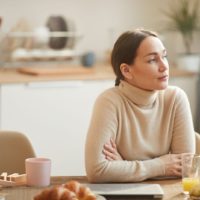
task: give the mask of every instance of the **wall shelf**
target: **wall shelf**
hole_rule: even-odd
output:
[[[68,37],[81,38],[83,35],[81,33],[68,31],[66,32],[62,31],[58,31],[50,32],[51,31],[45,33],[46,35],[44,36],[49,37]],[[39,37],[39,34],[36,32],[18,32],[14,31],[16,32],[10,32],[6,34],[7,36],[12,37]],[[45,35],[40,35],[43,36]]]

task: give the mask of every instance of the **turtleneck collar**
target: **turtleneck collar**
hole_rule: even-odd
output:
[[[119,90],[128,98],[133,102],[138,105],[141,106],[148,106],[152,105],[155,101],[157,96],[158,91],[148,91],[134,86],[123,80],[121,80],[119,86]]]

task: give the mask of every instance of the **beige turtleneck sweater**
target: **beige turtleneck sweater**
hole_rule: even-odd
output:
[[[158,176],[165,176],[164,164],[159,157],[171,152],[175,154],[189,152],[195,152],[195,138],[190,106],[186,94],[179,88],[172,86],[168,86],[166,90],[152,91],[146,91],[135,87],[122,80],[120,85],[116,87],[107,90],[99,96],[96,100],[86,141],[85,152],[85,162],[86,170],[89,181],[94,182],[135,182]],[[112,137],[116,143],[118,150],[124,161],[110,161],[106,160],[102,152],[104,144],[110,140]]]

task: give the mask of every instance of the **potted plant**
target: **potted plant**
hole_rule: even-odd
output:
[[[189,70],[198,70],[200,62],[199,54],[196,54],[192,53],[192,48],[194,36],[194,33],[200,30],[200,26],[199,5],[199,0],[178,0],[177,4],[173,5],[172,4],[169,11],[164,11],[164,13],[168,19],[169,20],[166,25],[165,30],[174,31],[178,32],[182,35],[183,42],[185,49],[185,53],[182,54],[178,56],[177,63],[178,67],[183,67],[188,69]],[[197,61],[197,64],[193,63]]]

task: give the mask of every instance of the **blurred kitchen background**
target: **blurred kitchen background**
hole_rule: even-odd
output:
[[[76,51],[76,53],[81,54],[90,51],[94,52],[98,61],[105,61],[107,58],[107,54],[112,47],[115,40],[123,31],[138,27],[142,27],[152,29],[159,32],[163,29],[166,21],[166,17],[163,13],[164,10],[168,10],[169,6],[173,5],[177,1],[169,0],[162,1],[158,0],[124,0],[100,0],[102,1],[94,0],[57,0],[45,0],[41,1],[37,0],[32,1],[28,0],[20,0],[12,1],[0,0],[0,11],[2,19],[1,34],[1,40],[4,33],[8,33],[11,31],[16,31],[21,32],[25,31],[32,32],[37,36],[34,41],[26,41],[22,46],[30,48],[39,43],[41,45],[48,41],[45,38],[45,31],[44,27],[47,27],[47,23],[52,16],[56,17],[60,16],[63,17],[66,22],[67,28],[66,30],[74,33],[75,37],[67,47],[73,47]],[[173,63],[176,58],[177,52],[181,52],[183,48],[183,44],[181,41],[181,37],[179,34],[166,32],[162,31],[162,38],[168,50],[169,61]],[[15,36],[11,34],[12,38],[12,42],[10,42],[13,48],[20,45],[19,37],[17,41],[17,33]],[[194,36],[196,41],[192,48],[199,53],[200,48],[199,41],[199,34]]]
[[[43,67],[50,66],[63,65],[70,66],[74,65],[83,66],[88,68],[104,66],[105,68],[109,66],[109,57],[115,40],[124,31],[140,27],[151,29],[159,33],[168,51],[168,57],[171,68],[177,69],[177,58],[179,54],[185,52],[185,48],[180,34],[176,31],[166,31],[165,26],[167,21],[165,12],[183,0],[68,0],[0,0],[0,15],[1,19],[0,34],[0,69],[36,66]],[[62,77],[62,82],[60,77],[49,78],[48,81],[44,81],[42,76],[33,81],[33,77],[24,76],[17,79],[15,75],[9,76],[9,80],[5,80],[4,71],[0,70],[0,129],[13,129],[24,132],[30,137],[36,149],[37,154],[53,158],[56,164],[52,174],[64,175],[67,169],[68,174],[85,174],[83,165],[84,161],[84,141],[88,125],[93,104],[96,96],[106,88],[113,86],[114,78],[103,78],[90,81],[91,77],[83,79],[70,77],[70,82],[67,77]],[[198,68],[194,71],[189,69],[171,75],[170,84],[179,86],[187,93],[190,103],[195,126],[195,130],[200,132],[200,117],[199,70],[200,32],[196,31],[194,34],[194,39],[191,48],[192,52],[198,55]],[[72,151],[76,152],[73,156],[70,167],[67,161]],[[188,0],[189,4],[193,4],[196,0]],[[48,141],[48,145],[43,145],[44,141]],[[77,138],[83,141],[78,143]],[[58,153],[63,155],[58,158]],[[76,143],[76,147],[71,146]],[[77,146],[82,147],[77,150]],[[200,3],[197,8],[200,9]]]

